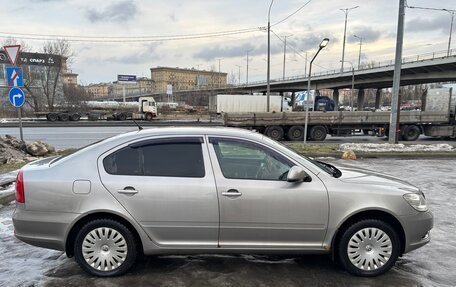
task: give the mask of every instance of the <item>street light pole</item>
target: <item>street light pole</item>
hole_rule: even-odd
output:
[[[345,16],[344,34],[343,41],[342,59],[341,60],[341,72],[343,72],[344,60],[345,48],[346,38],[346,34],[347,22],[348,12],[351,10],[358,8],[360,6],[356,6],[351,8],[339,9],[344,12]]]
[[[450,56],[451,46],[452,32],[454,19],[455,11],[450,11],[446,10],[451,14],[451,21],[449,37],[448,48],[447,52],[447,56]]]
[[[310,92],[311,74],[312,64],[315,59],[321,50],[326,47],[329,42],[329,38],[324,38],[320,44],[318,50],[310,62],[309,65],[308,83],[307,88],[307,96],[305,100],[304,99],[305,111],[305,119],[304,138],[304,144],[306,144],[307,137],[308,123],[308,113],[309,108],[307,103],[305,102],[308,102],[310,98]]]
[[[270,16],[271,8],[273,4],[274,0],[271,0],[271,1],[268,12],[268,28],[267,26],[268,32],[268,38],[267,59],[267,112],[271,111],[270,110]]]
[[[363,37],[357,36],[358,35],[353,35],[354,37],[359,39],[359,49],[358,64],[358,71],[360,68],[361,52],[362,47],[362,43]]]

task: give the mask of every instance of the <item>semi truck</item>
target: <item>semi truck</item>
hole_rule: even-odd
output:
[[[80,106],[76,107],[62,108],[57,108],[55,111],[41,112],[34,113],[37,117],[45,116],[48,121],[79,121],[82,117],[86,117],[90,120],[119,120],[121,121],[130,119],[137,120],[151,120],[157,116],[157,106],[153,97],[140,97],[137,102],[96,101],[88,101],[82,102]]]
[[[236,95],[222,94],[209,97],[209,112],[213,114],[232,113],[250,113],[267,112],[267,96],[263,95],[254,95],[240,94]],[[269,111],[274,113],[277,112],[292,112],[291,98],[278,95],[270,95],[270,107]]]
[[[440,88],[438,89],[429,89],[421,110],[400,112],[400,127],[401,139],[405,141],[414,141],[422,134],[435,137],[456,137],[456,98],[451,88]],[[360,130],[371,131],[378,136],[388,136],[391,111],[311,111],[308,115],[308,131],[307,136],[309,140],[323,141],[327,135],[340,136],[349,136]],[[225,126],[254,129],[276,140],[301,141],[304,137],[305,112],[281,112],[279,113],[225,113],[223,119]]]

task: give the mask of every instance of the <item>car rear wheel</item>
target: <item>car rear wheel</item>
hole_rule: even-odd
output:
[[[366,219],[355,223],[345,230],[342,235],[338,250],[338,254],[340,261],[346,270],[350,273],[359,276],[376,276],[384,273],[390,269],[396,261],[399,255],[400,245],[400,241],[396,231],[388,224],[382,221],[373,219]]]
[[[109,219],[98,219],[90,222],[83,226],[76,238],[74,249],[75,259],[82,269],[90,274],[102,277],[117,276],[122,274],[129,270],[134,263],[137,256],[137,248],[134,236],[128,228],[119,222]]]

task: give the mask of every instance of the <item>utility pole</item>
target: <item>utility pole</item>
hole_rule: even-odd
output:
[[[236,65],[238,68],[238,85],[240,85],[241,81],[241,66],[240,65]]]
[[[221,85],[221,79],[220,75],[221,71],[221,60],[224,58],[218,58],[215,60],[218,60],[218,73],[219,73],[217,77],[219,85],[220,88]]]
[[[283,80],[285,80],[285,76],[286,60],[286,51],[287,41],[287,37],[293,36],[291,35],[285,35],[284,38],[284,48],[283,65]]]
[[[341,72],[343,72],[344,66],[344,56],[345,52],[346,34],[347,22],[348,12],[351,10],[358,8],[360,6],[356,6],[351,8],[339,9],[344,12],[345,16],[344,34],[343,41],[342,59],[341,60]]]
[[[273,4],[274,0],[271,0],[271,1],[268,12],[268,23],[267,30],[268,34],[267,49],[267,92],[267,112],[271,111],[270,110],[270,16],[271,8]]]
[[[397,39],[396,45],[395,66],[393,79],[392,100],[391,116],[390,120],[389,133],[389,143],[393,144],[397,144],[400,136],[400,100],[399,93],[401,72],[402,56],[403,39],[404,27],[405,5],[405,0],[399,0],[399,11],[398,18]]]
[[[247,87],[249,80],[248,82],[249,68],[249,52],[252,50],[247,50],[246,53],[247,54],[246,59],[246,85]]]

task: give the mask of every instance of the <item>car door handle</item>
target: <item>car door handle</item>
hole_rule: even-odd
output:
[[[133,187],[128,186],[123,189],[116,191],[121,194],[132,195],[136,194],[140,191],[137,190]]]
[[[233,197],[241,196],[242,194],[242,193],[235,189],[229,189],[228,191],[224,192],[222,192],[223,197],[224,196]]]

